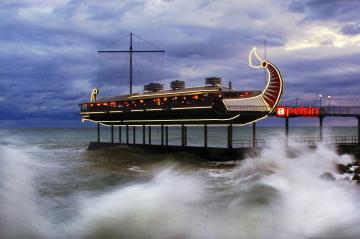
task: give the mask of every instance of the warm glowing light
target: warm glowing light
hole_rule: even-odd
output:
[[[315,107],[302,107],[304,106],[296,107],[292,107],[278,106],[275,111],[275,115],[279,117],[301,116],[306,117],[315,117],[319,116],[320,112],[320,109]]]
[[[92,102],[96,102],[97,94],[99,94],[100,90],[97,88],[96,88],[92,90],[90,101]]]
[[[267,66],[267,62],[262,60],[257,54],[256,49],[256,47],[255,47],[250,51],[248,59],[249,61],[249,66],[253,68],[265,68]],[[252,59],[254,55],[255,58],[259,63],[256,65],[253,64],[253,60]]]

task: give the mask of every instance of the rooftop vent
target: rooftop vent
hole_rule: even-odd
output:
[[[213,86],[217,85],[221,85],[221,79],[223,78],[219,77],[208,77],[204,79],[206,80],[205,81],[206,85],[210,85]]]
[[[176,81],[171,81],[170,86],[171,90],[176,90],[185,88],[185,83],[184,81],[174,80]]]
[[[146,85],[144,85],[144,91],[147,92],[156,92],[162,90],[163,90],[163,85],[159,83],[150,83]]]

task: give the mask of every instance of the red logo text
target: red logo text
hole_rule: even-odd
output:
[[[308,117],[315,117],[319,116],[320,112],[320,109],[315,107],[302,107],[304,106],[296,107],[292,107],[278,106],[275,111],[275,115],[279,117],[301,116]]]

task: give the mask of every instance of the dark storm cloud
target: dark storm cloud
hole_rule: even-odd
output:
[[[342,28],[342,32],[345,34],[350,35],[355,35],[360,34],[360,21],[358,24],[354,24],[354,23],[347,24]]]
[[[141,89],[142,85],[150,81],[163,81],[167,88],[169,80],[178,79],[187,80],[187,84],[202,85],[204,77],[218,75],[223,77],[226,84],[231,79],[234,86],[243,89],[260,89],[264,87],[263,72],[248,68],[247,63],[247,55],[252,46],[262,47],[265,38],[269,48],[275,52],[282,51],[289,38],[300,33],[292,23],[292,12],[300,13],[306,21],[319,20],[333,20],[337,23],[346,22],[340,26],[344,34],[354,36],[359,33],[359,26],[351,21],[357,20],[358,1],[292,1],[284,6],[277,1],[272,2],[246,1],[241,3],[221,1],[192,1],[182,5],[180,1],[62,1],[0,1],[0,86],[2,90],[0,97],[0,109],[3,113],[0,119],[7,120],[19,120],[23,123],[30,119],[69,120],[78,120],[78,103],[89,99],[90,92],[93,87],[100,87],[102,95],[126,93],[128,81],[128,56],[114,57],[111,64],[111,56],[98,57],[97,50],[106,47],[109,42],[122,38],[131,28],[154,46],[135,37],[135,48],[149,50],[161,48],[167,50],[164,57],[155,55],[135,56],[134,80],[136,89]],[[286,96],[301,92],[317,94],[319,89],[330,94],[356,94],[358,71],[339,71],[335,74],[327,72],[326,67],[338,69],[349,67],[360,56],[353,54],[312,60],[310,56],[287,59],[279,57],[276,61],[286,78]],[[120,50],[128,49],[128,37],[110,47]],[[278,23],[280,17],[284,22]]]
[[[289,5],[289,9],[296,12],[303,13],[306,20],[325,20],[336,19],[339,21],[347,21],[358,20],[359,16],[360,1],[356,0],[292,0]]]

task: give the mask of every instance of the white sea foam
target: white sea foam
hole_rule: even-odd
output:
[[[322,179],[321,175],[327,172],[337,176],[335,164],[351,161],[351,156],[339,156],[332,150],[320,144],[314,151],[307,148],[294,148],[289,152],[279,145],[273,144],[255,157],[249,157],[233,168],[201,170],[185,171],[179,167],[168,166],[158,169],[149,181],[118,186],[97,196],[79,193],[81,199],[75,209],[79,214],[60,224],[54,225],[43,215],[35,202],[37,195],[30,171],[26,164],[33,159],[22,150],[9,146],[0,146],[0,183],[0,226],[2,238],[159,238],[312,238],[356,238],[360,235],[359,200],[359,186],[340,180],[336,181]],[[219,172],[226,176],[220,178]],[[212,187],[216,180],[216,187]]]
[[[16,148],[9,146],[0,146],[0,226],[1,238],[46,238],[49,234],[46,221],[40,216],[36,206],[34,188],[31,171],[28,166],[31,159],[29,155]]]

